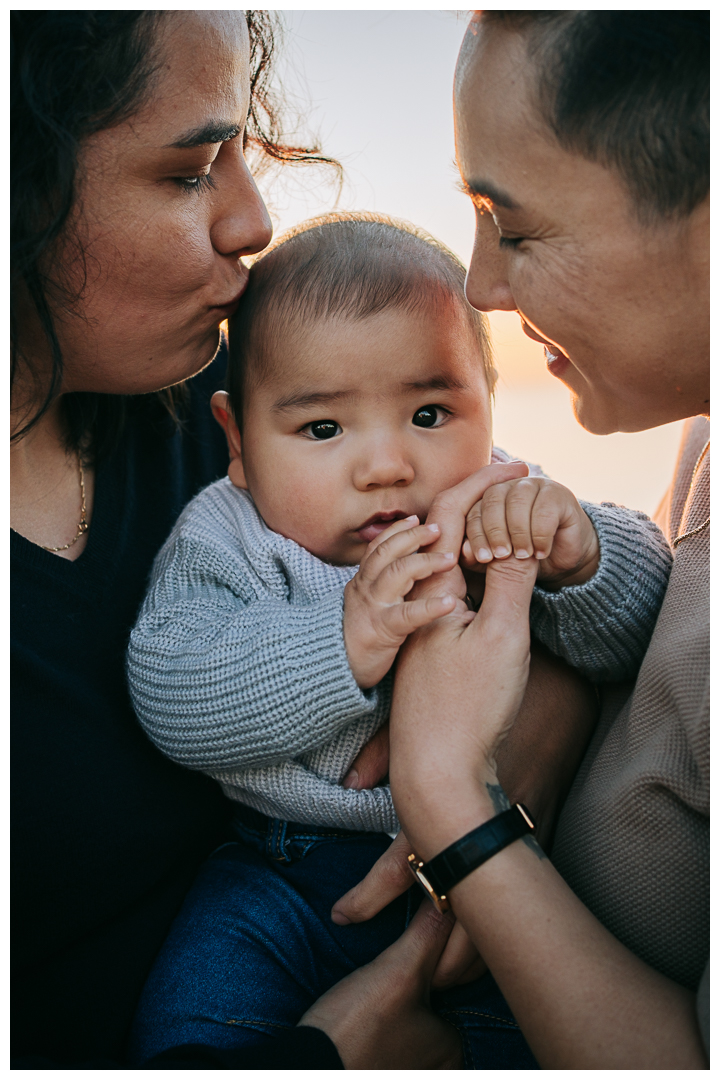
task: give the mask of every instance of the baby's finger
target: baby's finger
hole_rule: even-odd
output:
[[[366,554],[362,564],[364,577],[369,581],[376,580],[378,576],[388,565],[397,560],[414,553],[420,548],[432,544],[437,540],[440,529],[438,525],[413,525],[404,530],[398,529],[388,535],[384,534],[377,538],[378,542],[374,549]]]
[[[446,594],[441,596],[433,596],[412,601],[399,603],[386,608],[382,618],[389,634],[394,637],[406,637],[415,630],[420,628],[453,611],[457,605],[460,611],[464,610],[464,605],[454,596]]]
[[[467,515],[466,526],[467,542],[471,550],[471,554],[478,563],[485,564],[493,560],[493,555],[483,525],[482,500],[473,506]]]
[[[540,489],[532,510],[531,529],[535,556],[539,561],[548,558],[551,553],[554,539],[560,525],[563,515],[559,499],[557,486],[552,488],[548,486]]]
[[[390,604],[399,602],[411,589],[415,582],[425,579],[436,573],[445,573],[455,565],[453,553],[433,552],[417,552],[395,560],[384,568],[372,584],[371,594],[376,601]]]
[[[416,514],[407,518],[395,521],[389,524],[387,528],[377,536],[370,542],[363,558],[363,563],[368,556],[376,550],[378,546],[384,542],[391,536],[399,532],[407,531],[417,526],[419,519]]]
[[[480,507],[482,518],[482,526],[488,547],[494,559],[501,559],[506,558],[512,554],[512,547],[506,519],[506,501],[509,489],[509,484],[500,484],[494,486],[486,491],[481,502]]]
[[[533,506],[538,494],[537,483],[532,479],[518,480],[510,485],[505,502],[505,511],[506,523],[513,549],[516,558],[523,559],[532,557],[534,550],[531,529],[531,519]]]

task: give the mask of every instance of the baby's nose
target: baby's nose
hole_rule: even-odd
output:
[[[399,448],[384,443],[374,447],[371,452],[364,455],[358,460],[354,472],[354,484],[358,490],[369,490],[382,487],[408,486],[413,481],[415,474],[412,464]]]

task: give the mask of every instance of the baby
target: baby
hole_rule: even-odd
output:
[[[454,592],[420,601],[409,595],[416,581],[456,569],[458,552],[423,551],[442,537],[425,519],[434,496],[506,455],[491,446],[491,393],[495,377],[484,318],[464,301],[464,268],[446,248],[409,226],[369,215],[329,215],[280,238],[252,267],[249,287],[230,326],[228,392],[214,395],[212,408],[227,437],[231,460],[227,477],[208,487],[187,506],[156,562],[149,590],[129,645],[128,670],[134,706],[147,734],[170,758],[215,777],[235,806],[235,837],[209,860],[187,900],[147,985],[134,1030],[135,1063],[181,1041],[244,1047],[294,1025],[313,1000],[356,966],[368,962],[402,932],[417,900],[409,893],[365,925],[337,927],[329,917],[332,904],[368,871],[399,827],[387,784],[361,791],[342,785],[352,761],[389,716],[394,656],[410,632],[452,611],[459,602]],[[569,491],[539,476],[516,487],[515,510],[492,529],[494,553],[542,556],[539,577],[564,586],[564,608],[537,588],[532,627],[549,646],[596,679],[628,677],[638,665],[666,584],[648,553],[664,541],[644,516],[614,507],[581,507]],[[436,1006],[464,1032],[467,1060],[484,1061],[478,994],[488,1011],[507,1009],[483,980],[440,994]],[[595,610],[581,647],[576,610],[584,581],[608,573],[607,617]],[[549,535],[538,544],[538,506],[550,515]],[[516,1065],[529,1065],[519,1038]]]

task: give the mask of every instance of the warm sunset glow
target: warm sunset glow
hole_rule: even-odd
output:
[[[469,199],[458,191],[453,146],[452,87],[454,66],[467,21],[467,13],[435,11],[290,11],[283,13],[288,27],[282,85],[306,116],[306,127],[321,136],[324,151],[341,159],[347,175],[339,201],[321,178],[300,170],[292,180],[265,180],[264,186],[277,232],[329,209],[370,209],[411,220],[444,241],[467,263],[471,253],[474,215]],[[574,418],[569,391],[546,371],[543,348],[523,335],[517,314],[497,311],[490,316],[499,381],[496,393],[495,442],[514,455],[541,465],[548,474],[588,501],[609,500],[653,514],[671,478],[682,425],[674,424],[642,433],[595,436],[584,431]]]

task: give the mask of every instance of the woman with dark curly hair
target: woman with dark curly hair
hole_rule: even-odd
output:
[[[261,250],[271,237],[270,221],[244,157],[247,149],[283,161],[324,161],[314,150],[283,145],[267,88],[275,24],[265,12],[22,11],[12,13],[13,123],[11,501],[13,596],[13,1052],[20,1067],[112,1066],[122,1056],[123,1040],[147,972],[199,862],[222,839],[226,808],[213,784],[164,760],[137,728],[123,680],[124,645],[155,554],[187,499],[228,467],[222,434],[212,421],[207,402],[225,374],[218,327],[235,308],[248,276],[240,257]],[[257,1066],[299,1065],[339,1067],[339,1059],[323,1034],[300,1031],[289,1049]],[[205,368],[184,390],[170,388]]]

